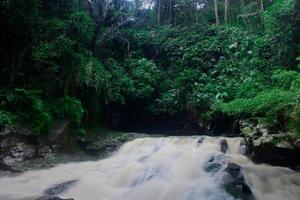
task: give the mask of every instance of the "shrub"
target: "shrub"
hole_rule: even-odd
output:
[[[17,118],[16,119],[18,123],[27,125],[31,125],[34,131],[38,134],[47,130],[48,127],[52,120],[49,112],[46,108],[45,103],[39,96],[39,91],[28,90],[24,89],[15,89],[9,92],[6,96],[6,101],[5,105],[11,112],[16,113]]]
[[[83,115],[84,113],[84,109],[80,101],[74,97],[66,96],[62,98],[53,102],[50,102],[49,106],[51,110],[53,117],[58,118],[67,119],[71,121],[74,125],[78,126],[81,124]]]
[[[245,116],[267,116],[271,120],[275,120],[276,116],[276,112],[281,108],[289,104],[296,102],[296,98],[298,94],[296,92],[281,90],[283,89],[272,89],[261,92],[256,96],[252,98],[245,99],[245,98],[236,99],[227,103],[220,103],[216,105],[216,109],[228,114],[240,117]]]
[[[12,126],[15,121],[15,119],[16,117],[11,113],[0,109],[0,125],[3,125]]]

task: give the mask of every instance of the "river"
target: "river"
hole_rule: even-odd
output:
[[[255,198],[259,200],[300,200],[300,174],[287,168],[255,164],[244,155],[245,149],[243,138],[232,138],[201,136],[173,136],[171,137],[153,137],[139,138],[126,143],[117,151],[107,158],[96,161],[90,161],[75,163],[61,164],[48,169],[29,171],[16,176],[0,177],[0,200],[17,200],[34,199],[44,194],[47,189],[59,184],[70,181],[72,185],[58,196],[62,198],[73,198],[77,200],[234,200],[235,198],[225,191],[222,186],[227,174],[224,170],[229,163],[236,163],[242,167],[242,173]],[[205,170],[210,161],[219,163],[220,169],[212,171]],[[221,145],[222,141],[227,143],[227,148],[222,152]]]

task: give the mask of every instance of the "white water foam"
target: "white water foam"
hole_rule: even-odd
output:
[[[245,156],[241,154],[244,147],[242,138],[227,138],[202,136],[193,137],[140,138],[126,143],[111,157],[97,161],[63,164],[49,169],[30,171],[14,177],[0,177],[0,200],[32,200],[43,195],[45,190],[63,182],[77,180],[75,184],[59,196],[63,198],[73,198],[77,200],[233,200],[234,198],[223,190],[221,184],[222,178],[225,172],[222,172],[230,161],[241,166],[247,183],[258,200],[300,200],[300,174],[289,169],[285,168],[254,164]],[[205,172],[204,167],[212,157],[221,157],[221,170],[215,173]],[[221,153],[220,141],[226,139],[228,147],[227,154]]]

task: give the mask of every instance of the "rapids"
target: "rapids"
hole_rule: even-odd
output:
[[[230,162],[236,163],[242,167],[242,172],[256,199],[261,200],[300,200],[300,174],[287,168],[255,164],[244,155],[245,149],[243,138],[231,138],[200,136],[184,137],[140,138],[126,143],[110,157],[97,161],[92,161],[77,163],[61,164],[49,169],[29,171],[16,176],[0,177],[0,200],[32,200],[42,196],[47,189],[67,181],[76,181],[70,188],[58,196],[62,198],[73,198],[77,200],[233,200],[235,199],[222,188],[222,183],[225,174],[224,170]],[[212,157],[221,157],[221,169],[215,172],[208,172],[203,169]],[[222,140],[226,140],[228,147],[226,153],[222,153],[220,145]]]

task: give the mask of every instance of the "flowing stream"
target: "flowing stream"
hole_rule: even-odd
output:
[[[287,168],[253,164],[243,153],[245,149],[243,138],[228,138],[201,136],[185,137],[140,138],[126,143],[116,152],[111,156],[103,160],[76,163],[62,164],[49,169],[29,171],[16,176],[0,177],[0,200],[32,200],[43,195],[47,189],[70,180],[73,184],[58,196],[62,198],[73,198],[77,200],[230,200],[235,198],[225,191],[222,186],[226,174],[223,170],[232,162],[242,166],[242,172],[256,199],[261,200],[300,200],[300,174]],[[204,169],[211,160],[217,160],[221,168],[212,172]],[[222,152],[220,144],[226,140],[228,148]]]

